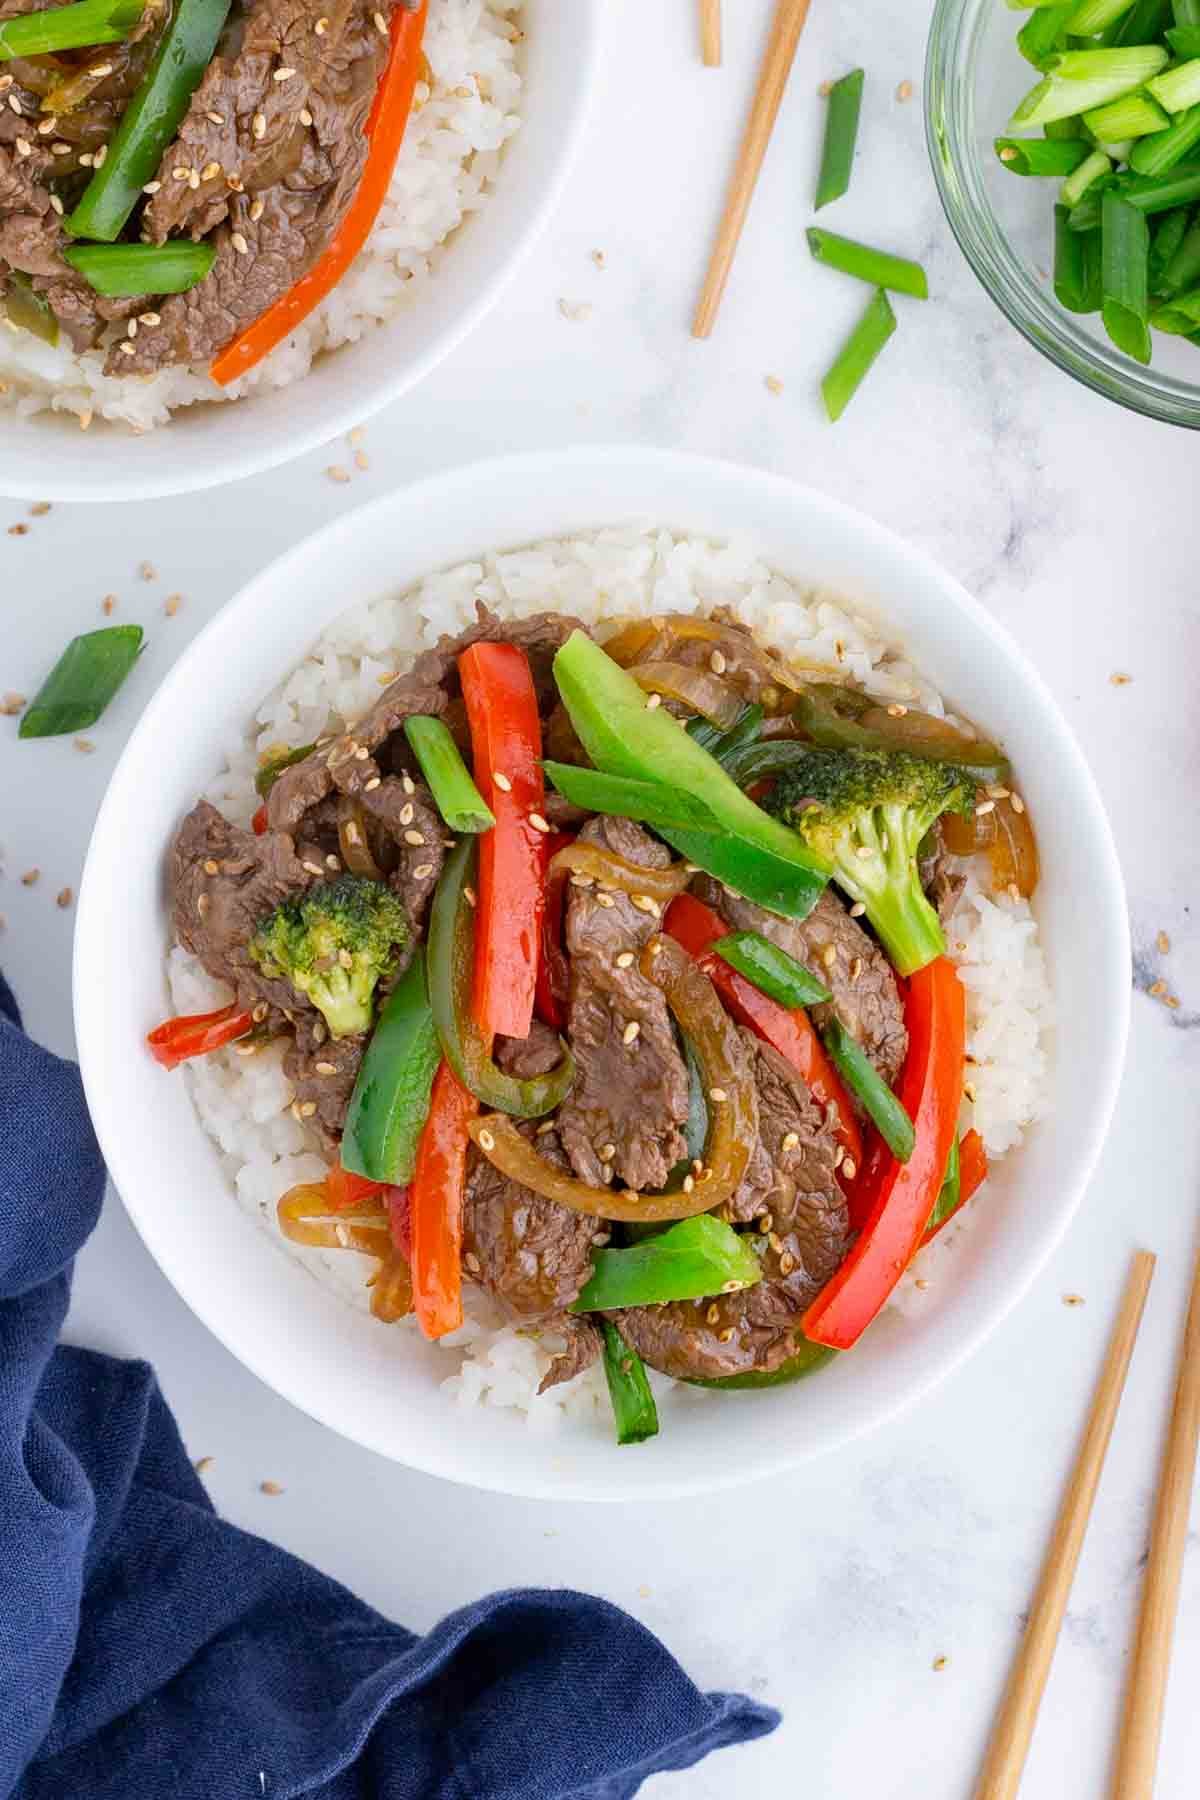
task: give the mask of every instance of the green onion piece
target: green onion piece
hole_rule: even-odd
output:
[[[404,732],[441,815],[448,827],[456,833],[481,833],[496,823],[468,770],[449,730],[440,718],[413,715],[404,722]]]
[[[927,1224],[926,1233],[937,1230],[961,1205],[961,1175],[959,1141],[956,1137],[952,1142],[943,1183]]]
[[[144,634],[139,624],[104,628],[74,638],[64,651],[21,718],[18,735],[23,739],[51,737],[79,731],[96,723],[128,675],[142,647]]]
[[[1200,281],[1200,221],[1189,227],[1182,241],[1168,263],[1158,287],[1159,292],[1169,298],[1185,293]]]
[[[1168,113],[1174,114],[1200,103],[1200,58],[1195,58],[1165,71],[1147,84],[1147,88]]]
[[[1187,208],[1178,208],[1157,218],[1151,233],[1151,244],[1148,262],[1148,284],[1151,294],[1159,293],[1168,266],[1186,236],[1189,214]]]
[[[1101,205],[1103,193],[1116,185],[1117,176],[1113,175],[1100,177],[1093,183],[1080,201],[1070,210],[1069,227],[1072,231],[1085,233],[1099,230],[1101,225]]]
[[[1121,46],[1130,46],[1154,43],[1160,40],[1172,14],[1170,0],[1136,0],[1135,6],[1119,21],[1115,43]]]
[[[768,939],[755,932],[747,930],[728,933],[713,944],[715,953],[763,992],[784,1007],[795,1009],[828,1001],[831,997],[829,990],[802,964]]]
[[[1077,116],[1060,120],[1048,122],[1043,128],[1045,139],[1053,141],[1071,141],[1084,138],[1091,147],[1081,120]],[[1025,140],[1015,140],[1021,143]]]
[[[1153,329],[1166,334],[1191,338],[1198,328],[1196,318],[1192,316],[1191,311],[1182,310],[1175,301],[1156,309],[1151,313],[1150,322]],[[1196,295],[1185,297],[1195,301]]]
[[[1176,28],[1183,28],[1200,26],[1200,0],[1172,0],[1172,10]]]
[[[1169,171],[1200,143],[1200,103],[1176,115],[1166,130],[1143,138],[1133,147],[1129,164],[1136,173],[1151,176],[1163,175]]]
[[[1083,123],[1103,145],[1130,145],[1138,138],[1159,132],[1169,124],[1169,118],[1160,105],[1144,92],[1135,92],[1108,104],[1083,114]]]
[[[756,741],[764,715],[763,706],[756,704],[747,707],[731,727],[724,731],[699,715],[689,719],[685,728],[693,739],[724,765],[727,757]]]
[[[1084,37],[1102,32],[1125,14],[1133,4],[1133,0],[1079,0],[1067,22],[1066,29],[1070,35]]]
[[[1005,4],[1013,11],[1033,11],[1035,16],[1040,12],[1051,10],[1057,10],[1054,0],[1005,0]],[[1070,10],[1074,10],[1075,0],[1073,0]]]
[[[834,83],[829,92],[823,151],[814,205],[819,210],[844,195],[849,187],[858,130],[865,73],[860,67]]]
[[[1099,146],[1109,157],[1113,163],[1119,165],[1127,162],[1136,140],[1132,138],[1118,142],[1106,142]]]
[[[1071,312],[1085,314],[1099,311],[1101,303],[1101,232],[1078,233],[1068,228],[1068,208],[1059,205],[1055,210],[1054,290],[1059,303]]]
[[[1195,289],[1172,298],[1169,310],[1177,315],[1181,321],[1186,321],[1186,327],[1189,332],[1200,326],[1200,289]]]
[[[896,319],[885,292],[879,288],[822,381],[821,390],[829,420],[836,423],[896,328]]]
[[[189,290],[209,275],[217,254],[214,244],[180,239],[159,246],[138,244],[94,244],[74,246],[63,250],[64,259],[77,270],[97,293],[109,297],[174,294]]]
[[[1188,205],[1200,197],[1200,158],[1178,164],[1163,176],[1123,176],[1119,179],[1118,190],[1128,203],[1143,213],[1153,213],[1170,210],[1181,205]]]
[[[1018,48],[1027,61],[1040,70],[1044,70],[1049,60],[1065,43],[1065,23],[1074,7],[1070,0],[1066,4],[1042,9],[1034,12],[1017,37]]]
[[[901,1102],[883,1080],[864,1051],[839,1020],[833,1019],[822,1034],[825,1045],[839,1073],[857,1096],[889,1148],[900,1162],[909,1162],[915,1147],[915,1131],[913,1123]]]
[[[596,770],[546,760],[543,764],[544,772],[557,791],[574,804],[594,812],[629,818],[656,828],[676,829],[723,830],[720,821],[704,802],[681,789],[630,777],[606,774]]]
[[[1176,55],[1186,60],[1200,55],[1200,26],[1190,25],[1168,29],[1165,35]]]
[[[613,1411],[618,1445],[643,1442],[657,1435],[659,1428],[657,1411],[643,1363],[635,1350],[626,1344],[610,1321],[602,1320],[600,1326],[604,1341],[603,1360]]]
[[[1125,48],[1073,51],[1056,54],[1049,59],[1047,76],[1020,102],[1009,124],[1010,131],[1023,126],[1038,126],[1054,120],[1088,112],[1143,86],[1164,67],[1169,54],[1161,45]]]
[[[161,158],[187,112],[193,93],[210,64],[232,0],[180,0],[143,80],[122,116],[101,168],[95,171],[74,211],[65,221],[65,227],[73,236],[115,242],[142,196],[145,184],[155,177]]]
[[[1115,190],[1105,192],[1102,203],[1102,321],[1113,344],[1140,363],[1148,364],[1152,355],[1148,325],[1148,276],[1149,228],[1145,217]]]
[[[927,276],[920,264],[873,248],[813,226],[806,233],[810,251],[814,259],[826,266],[880,288],[889,289],[920,299],[928,299]],[[1034,151],[1049,151],[1055,154],[1072,147],[1051,145],[1038,140],[1031,140]]]
[[[53,10],[31,12],[0,22],[0,61],[37,56],[122,41],[141,17],[144,0],[79,0]]]
[[[270,757],[259,766],[254,779],[256,791],[262,799],[266,799],[278,778],[285,769],[305,760],[317,746],[312,742],[287,751],[282,751]]]
[[[997,157],[1009,171],[1022,176],[1069,176],[1087,160],[1098,153],[1091,150],[1089,144],[1081,138],[1062,140],[999,137],[994,140]]]
[[[1069,209],[1079,203],[1083,196],[1094,183],[1112,172],[1112,161],[1102,150],[1094,150],[1063,183],[1060,192],[1061,204]]]
[[[597,1312],[711,1297],[754,1285],[761,1280],[761,1265],[745,1239],[712,1215],[704,1214],[683,1221],[627,1249],[601,1249],[594,1252],[592,1274],[570,1309],[573,1313]]]

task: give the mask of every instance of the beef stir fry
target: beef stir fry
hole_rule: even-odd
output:
[[[55,342],[61,333],[76,350],[104,346],[111,376],[148,375],[173,364],[207,368],[222,385],[242,375],[291,331],[334,286],[366,240],[395,165],[419,69],[426,0],[71,0],[45,10],[27,0],[0,0],[0,303],[10,322]]]
[[[859,1341],[917,1252],[976,1190],[987,1169],[977,1134],[958,1135],[965,1070],[964,996],[942,930],[962,883],[955,857],[987,851],[996,889],[1031,893],[1037,849],[1000,749],[971,734],[850,687],[805,682],[730,616],[667,616],[598,637],[562,614],[505,623],[481,607],[476,625],[421,655],[363,717],[321,742],[267,756],[258,773],[263,805],[247,831],[202,800],[181,825],[170,854],[175,936],[235,997],[220,1013],[166,1021],[149,1041],[167,1067],[235,1041],[243,1054],[282,1036],[295,1116],[317,1135],[330,1162],[327,1181],[280,1197],[280,1227],[297,1242],[364,1248],[379,1257],[373,1310],[388,1320],[413,1310],[426,1336],[442,1337],[462,1324],[464,1283],[484,1289],[517,1321],[554,1330],[563,1344],[544,1387],[604,1360],[621,1443],[658,1429],[646,1366],[681,1380],[742,1389],[795,1380]]]

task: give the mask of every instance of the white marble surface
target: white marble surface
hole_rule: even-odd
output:
[[[1048,367],[1009,330],[963,265],[940,216],[925,161],[918,103],[893,98],[900,81],[919,83],[926,7],[917,0],[870,12],[816,4],[717,336],[694,344],[685,329],[769,1],[727,0],[727,69],[705,74],[693,57],[691,0],[611,0],[614,49],[594,126],[554,227],[490,322],[431,381],[368,428],[370,470],[339,487],[322,473],[345,446],[225,492],[140,508],[56,509],[0,543],[0,690],[31,691],[66,637],[98,623],[105,592],[150,633],[146,662],[81,756],[66,741],[18,747],[9,721],[0,734],[1,954],[36,1034],[68,1053],[71,912],[56,909],[55,892],[78,879],[92,815],[138,703],[190,636],[252,571],[307,530],[420,471],[500,450],[622,438],[729,455],[811,480],[919,541],[984,598],[1034,657],[1078,732],[1110,806],[1130,887],[1140,986],[1163,974],[1183,1004],[1136,999],[1130,1063],[1110,1144],[1085,1208],[1053,1265],[987,1348],[915,1414],[787,1481],[715,1501],[610,1511],[489,1500],[394,1468],[324,1432],[259,1386],[192,1319],[150,1261],[114,1199],[79,1265],[71,1330],[76,1339],[153,1361],[223,1511],[299,1551],[418,1628],[489,1586],[538,1581],[594,1588],[631,1609],[664,1637],[703,1685],[747,1688],[785,1711],[775,1737],[648,1788],[657,1795],[957,1800],[969,1791],[1132,1246],[1147,1243],[1161,1263],[1022,1794],[1033,1800],[1102,1794],[1200,1196],[1195,1097],[1200,1041],[1200,936],[1190,908],[1200,849],[1193,795],[1199,631],[1194,441],[1112,409]],[[836,226],[886,237],[928,261],[935,303],[903,306],[899,334],[841,426],[826,427],[813,397],[816,376],[861,303],[857,290],[810,265],[802,241],[819,127],[816,84],[861,60],[870,74],[859,169]],[[1193,1795],[1200,1747],[1200,1563],[1191,1558],[1185,1582],[1159,1794]],[[384,1538],[361,1530],[369,1511],[404,1525]],[[592,306],[586,320],[561,317],[558,299]],[[0,526],[26,520],[26,508],[0,502]]]

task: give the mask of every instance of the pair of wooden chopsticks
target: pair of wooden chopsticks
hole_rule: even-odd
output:
[[[1017,1793],[1130,1362],[1155,1264],[1154,1256],[1142,1250],[1134,1258],[1073,1471],[1067,1485],[1022,1642],[997,1719],[974,1800],[1012,1800]],[[1173,1408],[1157,1498],[1137,1636],[1126,1689],[1122,1724],[1110,1793],[1113,1800],[1152,1800],[1200,1429],[1200,1259],[1198,1255],[1180,1351]]]

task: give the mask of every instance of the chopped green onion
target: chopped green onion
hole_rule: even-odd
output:
[[[1174,114],[1200,103],[1200,58],[1195,58],[1165,71],[1147,84],[1147,88],[1168,113]]]
[[[1200,279],[1200,221],[1189,227],[1182,241],[1170,259],[1158,285],[1157,291],[1169,298],[1189,291]]]
[[[591,1276],[569,1310],[574,1313],[600,1312],[638,1306],[707,1298],[755,1285],[762,1279],[761,1265],[748,1243],[726,1224],[708,1213],[682,1221],[629,1248],[595,1250]]]
[[[1168,29],[1165,35],[1176,55],[1186,60],[1200,55],[1200,26],[1190,25]]]
[[[1022,176],[1069,176],[1095,153],[1084,139],[1078,138],[1064,140],[999,137],[995,141],[996,155],[1009,171]]]
[[[1105,142],[1099,146],[1110,158],[1117,165],[1127,162],[1136,140],[1132,138],[1118,142]]]
[[[1079,0],[1067,22],[1066,29],[1070,35],[1084,37],[1094,35],[1105,30],[1123,16],[1133,4],[1133,0]]]
[[[217,253],[214,244],[180,239],[159,245],[129,244],[92,244],[69,247],[63,251],[64,258],[96,292],[107,297],[131,297],[180,293],[193,288],[210,273]]]
[[[412,716],[404,721],[404,732],[439,811],[447,826],[456,833],[481,833],[495,825],[494,815],[487,806],[468,770],[449,730],[439,717]]]
[[[961,1202],[961,1175],[959,1141],[956,1136],[952,1142],[942,1186],[926,1226],[927,1233],[940,1227],[958,1208]]]
[[[1150,317],[1150,323],[1155,330],[1171,335],[1193,337],[1200,325],[1200,291],[1182,297],[1154,310]]]
[[[1068,228],[1068,209],[1059,205],[1055,210],[1054,288],[1057,299],[1069,311],[1080,314],[1099,312],[1101,301],[1101,232],[1079,233]]]
[[[1094,150],[1063,183],[1060,194],[1061,204],[1069,209],[1078,204],[1090,187],[1096,182],[1112,172],[1112,161],[1102,150]]]
[[[915,1131],[912,1120],[896,1095],[881,1077],[866,1053],[838,1019],[833,1019],[821,1034],[831,1058],[842,1077],[858,1098],[889,1148],[900,1162],[909,1162],[915,1147]]]
[[[795,1009],[828,1001],[831,997],[828,989],[802,964],[768,939],[755,932],[747,930],[728,933],[713,944],[714,952],[764,993],[784,1007]]]
[[[1103,193],[1115,186],[1117,177],[1113,174],[1098,178],[1089,188],[1080,201],[1070,210],[1068,225],[1073,232],[1086,233],[1099,230],[1101,225],[1101,205]]]
[[[597,770],[546,760],[543,764],[544,772],[556,789],[570,802],[591,811],[629,818],[656,828],[713,831],[722,829],[720,821],[703,801],[681,789],[630,777],[607,774]]]
[[[1135,92],[1109,104],[1089,111],[1083,115],[1083,123],[1102,144],[1126,145],[1141,137],[1162,131],[1170,122],[1161,106],[1144,92]]]
[[[599,1325],[604,1339],[603,1360],[613,1411],[618,1445],[643,1442],[657,1435],[659,1428],[657,1411],[643,1363],[635,1350],[626,1344],[609,1320],[602,1320]]]
[[[1009,130],[1026,125],[1034,126],[1101,107],[1144,85],[1165,66],[1169,54],[1161,45],[1129,48],[1069,51],[1050,57],[1047,74],[1018,105],[1010,122]]]
[[[1148,276],[1149,228],[1145,217],[1116,190],[1106,191],[1102,203],[1102,319],[1109,337],[1117,347],[1142,364],[1150,363],[1151,350],[1148,322]]]
[[[1143,138],[1132,148],[1130,164],[1135,173],[1153,176],[1165,174],[1200,143],[1200,103],[1178,114],[1164,131]]]
[[[1086,133],[1081,120],[1077,116],[1049,122],[1042,128],[1045,139],[1053,141],[1069,141],[1086,138]]]
[[[811,255],[819,262],[840,272],[882,288],[904,293],[918,299],[926,299],[928,295],[927,276],[920,264],[876,249],[812,226],[806,233]],[[1037,150],[1057,152],[1067,147],[1050,145],[1035,139],[1032,146]]]
[[[18,735],[21,739],[40,738],[77,732],[96,723],[132,669],[142,647],[144,632],[139,624],[104,628],[74,638],[64,651],[21,718]]]
[[[1065,24],[1073,8],[1071,0],[1067,0],[1067,4],[1041,9],[1033,13],[1018,35],[1017,42],[1021,54],[1036,68],[1043,70],[1052,56],[1060,49],[1065,41]]]
[[[1161,176],[1138,175],[1121,177],[1117,185],[1124,198],[1139,211],[1152,213],[1170,210],[1178,206],[1189,204],[1200,197],[1200,159],[1179,162],[1173,169]]]
[[[823,151],[814,204],[817,211],[844,195],[849,187],[858,130],[865,73],[860,67],[834,83],[829,92]]]
[[[1151,43],[1160,39],[1172,14],[1170,0],[1136,0],[1136,4],[1119,22],[1115,43],[1120,46],[1131,46]]]
[[[822,381],[821,390],[829,420],[836,423],[896,328],[896,319],[885,292],[879,288]]]
[[[0,61],[16,58],[25,58],[118,42],[127,37],[142,15],[144,0],[78,0],[53,10],[33,11],[0,21]]]
[[[1172,0],[1172,10],[1176,27],[1183,28],[1200,26],[1200,0]]]
[[[1160,216],[1156,222],[1151,234],[1151,244],[1148,262],[1148,283],[1151,294],[1160,293],[1167,268],[1186,236],[1189,214],[1187,208],[1180,208]]]

